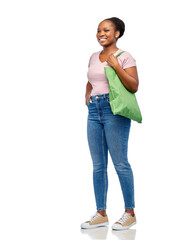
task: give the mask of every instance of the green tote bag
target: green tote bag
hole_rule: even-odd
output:
[[[111,108],[114,115],[120,115],[141,123],[142,121],[142,117],[141,112],[138,105],[135,94],[127,90],[119,78],[115,70],[111,67],[104,67],[105,73],[107,78],[109,82],[109,99]],[[117,57],[123,53],[124,52],[122,52],[115,56]]]

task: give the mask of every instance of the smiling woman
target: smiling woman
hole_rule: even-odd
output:
[[[117,18],[112,18],[110,19],[106,19],[106,20],[101,22],[98,27],[97,34],[97,38],[100,44],[100,45],[104,46],[105,45],[106,47],[107,41],[105,40],[114,41],[123,36],[125,29],[125,27],[124,22],[119,19],[119,21],[115,19]],[[113,37],[115,34],[115,40]]]
[[[109,151],[114,165],[119,178],[124,199],[125,207],[125,211],[122,217],[111,227],[115,230],[122,230],[127,229],[136,223],[136,218],[134,212],[135,203],[134,198],[134,182],[132,170],[128,160],[127,154],[128,142],[131,120],[122,116],[113,114],[109,102],[109,86],[108,81],[105,75],[104,67],[113,67],[125,87],[132,92],[137,92],[139,83],[136,66],[134,58],[127,52],[123,52],[118,58],[114,57],[123,51],[118,49],[116,45],[119,38],[123,36],[125,29],[125,25],[123,21],[118,18],[115,17],[106,19],[99,24],[98,27],[96,36],[99,43],[103,48],[103,50],[92,54],[89,61],[88,78],[88,82],[86,88],[86,103],[88,107],[88,121],[87,128],[88,142],[93,163],[93,176],[94,190],[97,208],[96,214],[92,217],[90,221],[86,222],[81,225],[82,228],[92,228],[108,225],[108,218],[106,214],[106,207],[108,184],[107,170],[108,158],[108,151]]]

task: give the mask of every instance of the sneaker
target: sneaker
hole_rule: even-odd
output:
[[[107,226],[109,224],[107,215],[105,216],[103,216],[97,212],[96,213],[96,214],[91,217],[90,221],[85,222],[81,224],[81,228],[84,229],[96,228],[98,227]]]
[[[132,226],[136,224],[136,219],[135,214],[133,218],[132,215],[129,213],[125,212],[123,215],[116,223],[112,225],[112,229],[115,230],[124,230],[128,229]]]

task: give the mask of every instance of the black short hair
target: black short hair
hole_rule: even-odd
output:
[[[120,34],[118,38],[122,37],[124,33],[125,29],[125,25],[123,21],[120,19],[116,17],[111,17],[113,18],[104,19],[110,21],[114,24],[115,28],[116,31],[120,31]]]

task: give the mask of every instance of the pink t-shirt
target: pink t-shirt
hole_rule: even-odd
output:
[[[106,62],[101,62],[99,58],[101,51],[100,51],[92,54],[89,61],[88,72],[87,74],[88,80],[91,84],[93,88],[91,94],[91,96],[105,94],[109,93],[109,86],[108,81],[105,75],[104,67],[110,67],[110,65],[105,61]],[[135,60],[128,52],[124,52],[119,56],[117,58],[120,65],[123,69],[125,69],[131,67],[136,66]],[[114,55],[115,56],[119,53],[123,51],[119,49]]]

